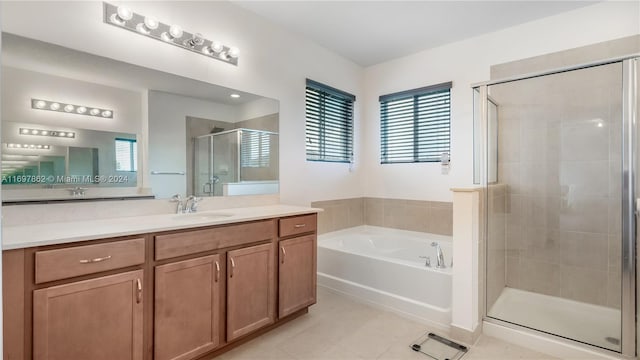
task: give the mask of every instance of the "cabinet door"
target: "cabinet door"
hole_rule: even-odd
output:
[[[213,255],[159,266],[155,267],[155,339],[154,344],[155,360],[173,360],[192,359],[217,347],[220,343],[220,318],[221,310],[220,306],[223,278],[221,278],[221,255]]]
[[[227,252],[227,341],[232,340],[274,322],[275,304],[275,297],[274,244],[264,244]]]
[[[316,236],[313,235],[301,237],[280,241],[279,254],[279,318],[284,317],[316,302]]]
[[[34,311],[33,325],[34,329],[34,360],[62,360],[81,359],[104,360],[141,360],[143,356],[143,308],[142,295],[143,271],[139,270],[74,283],[51,287],[34,291],[33,305]]]

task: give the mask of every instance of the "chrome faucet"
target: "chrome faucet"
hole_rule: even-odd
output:
[[[180,194],[174,194],[170,201],[172,202],[176,202],[177,203],[176,210],[176,214],[180,214],[185,213],[185,203]]]
[[[436,258],[437,260],[436,267],[441,269],[446,268],[446,266],[443,253],[441,248],[438,242],[432,242],[431,245],[432,246],[436,248]]]
[[[193,213],[197,212],[197,208],[199,204],[200,203],[198,202],[202,200],[201,196],[200,198],[195,196],[196,195],[190,195],[186,200],[186,202],[183,210],[184,210],[185,213]]]

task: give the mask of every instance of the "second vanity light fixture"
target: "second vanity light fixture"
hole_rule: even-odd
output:
[[[19,128],[19,135],[30,135],[45,136],[67,138],[75,138],[75,132],[70,131],[48,130],[39,129],[23,128]]]
[[[135,13],[128,8],[123,6],[117,6],[104,2],[104,22],[148,37],[168,43],[199,54],[237,66],[238,62],[239,50],[237,47],[228,47],[217,41],[212,41],[205,38],[199,33],[190,33],[185,31],[178,25],[171,25],[159,22],[156,18]]]
[[[32,109],[54,111],[74,114],[108,118],[113,118],[113,111],[108,109],[104,109],[93,107],[84,106],[45,100],[32,98],[31,101],[31,105]]]

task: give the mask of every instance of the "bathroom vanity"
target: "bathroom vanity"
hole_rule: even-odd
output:
[[[16,227],[5,229],[3,260],[4,359],[130,359],[134,360],[205,359],[227,350],[304,313],[316,302],[316,232],[317,216],[314,209],[278,205],[179,215],[159,215]]]

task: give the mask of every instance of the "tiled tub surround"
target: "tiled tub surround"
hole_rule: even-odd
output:
[[[318,223],[320,234],[362,225],[368,225],[443,235],[452,235],[452,203],[444,202],[394,199],[363,197],[359,198],[344,199],[312,202],[311,206],[315,208],[321,208],[325,211],[319,214]]]

